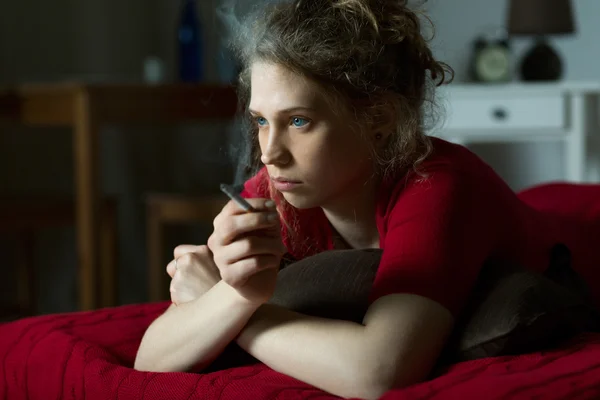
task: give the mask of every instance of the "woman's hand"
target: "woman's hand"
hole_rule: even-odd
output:
[[[280,221],[273,202],[267,199],[247,199],[257,212],[245,212],[233,200],[228,203],[214,221],[214,231],[208,240],[208,246],[214,255],[214,261],[218,268],[223,281],[237,290],[239,294],[251,303],[260,304],[267,302],[273,293],[281,258],[285,253],[286,249],[281,238]]]
[[[207,246],[200,246],[182,245],[174,249],[174,260],[167,265],[167,273],[172,277],[170,288],[171,299],[174,304],[178,305],[192,301],[200,297],[221,280],[218,269],[213,260],[212,254]]]

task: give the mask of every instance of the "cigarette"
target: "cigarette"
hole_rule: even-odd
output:
[[[256,210],[242,197],[237,193],[235,191],[231,185],[221,184],[219,189],[225,194],[232,200],[235,201],[238,206],[247,212],[255,212]]]

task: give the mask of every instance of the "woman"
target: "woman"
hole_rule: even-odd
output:
[[[249,18],[237,48],[245,67],[241,75],[242,100],[247,100],[254,150],[262,169],[246,183],[243,194],[259,212],[246,213],[230,202],[214,220],[214,231],[206,246],[179,246],[167,270],[172,277],[171,293],[174,304],[148,328],[140,347],[135,368],[156,371],[183,371],[195,366],[208,366],[231,341],[274,369],[342,397],[376,398],[391,388],[413,384],[426,378],[440,353],[484,261],[491,256],[503,256],[540,271],[547,267],[550,248],[559,240],[570,246],[576,258],[588,248],[575,227],[525,206],[489,167],[465,148],[425,136],[421,123],[429,85],[445,83],[449,68],[435,60],[420,32],[419,17],[400,0],[314,0],[289,2],[263,9],[257,18]],[[310,317],[266,304],[273,292],[281,258],[287,251],[297,259],[335,248],[383,248],[383,256],[373,285],[369,308],[362,324]]]

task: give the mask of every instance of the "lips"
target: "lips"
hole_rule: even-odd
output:
[[[287,178],[283,177],[277,177],[275,178],[271,178],[273,182],[284,183],[297,184],[301,183],[301,181]]]
[[[301,181],[288,178],[284,177],[277,177],[271,179],[274,188],[279,191],[284,192],[292,191],[293,190],[302,184],[302,182]]]

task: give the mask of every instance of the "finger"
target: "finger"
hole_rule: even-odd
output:
[[[175,259],[168,263],[166,270],[168,274],[171,278],[173,278],[176,272],[176,267],[177,259]]]
[[[181,279],[179,276],[179,271],[177,271],[175,277],[171,281],[169,289],[171,299],[172,303],[177,306],[182,304],[186,302],[188,295],[185,290],[180,283]]]
[[[249,278],[261,271],[278,266],[278,257],[273,255],[258,255],[241,260],[227,267],[222,273],[222,280],[226,283],[233,287],[239,287],[246,283]]]
[[[167,272],[172,279],[178,271],[183,272],[196,265],[200,262],[198,253],[194,252],[187,252],[177,257],[168,264],[166,268]]]
[[[275,204],[271,199],[263,198],[253,198],[249,199],[244,199],[257,211],[267,211],[276,209]],[[233,215],[249,213],[239,206],[235,200],[230,200],[224,207],[221,212],[222,214],[227,215]]]
[[[169,286],[169,290],[171,294],[172,297],[173,295],[173,294],[177,292],[176,287],[175,280],[174,277],[171,281]]]
[[[236,262],[249,257],[260,255],[272,255],[280,257],[287,251],[285,247],[279,238],[276,239],[267,237],[257,236],[247,236],[243,238],[236,240],[227,246],[225,251],[222,253],[227,254],[226,258],[219,260],[226,264],[233,264]]]
[[[215,240],[222,246],[226,245],[232,242],[239,236],[252,232],[260,230],[279,227],[280,221],[279,214],[275,211],[263,211],[236,215],[224,216],[220,219],[215,219],[214,226],[214,234],[213,243]]]
[[[185,245],[180,245],[175,248],[174,251],[174,258],[176,259],[187,253],[191,253],[196,251],[197,250],[199,246],[194,245],[190,245],[184,244]]]
[[[177,262],[176,267],[179,272],[185,275],[192,269],[197,267],[201,265],[200,257],[197,253],[193,252],[188,252],[177,258]]]
[[[171,295],[171,299],[172,297],[173,299],[177,292],[177,282],[179,281],[179,277],[176,270],[176,272],[171,280],[169,287],[169,291]],[[177,280],[175,277],[177,274]]]
[[[196,248],[193,253],[199,256],[201,258],[199,259],[204,259],[206,257],[210,258],[212,260],[213,255],[211,251],[207,245],[199,245],[201,246],[196,246]]]

